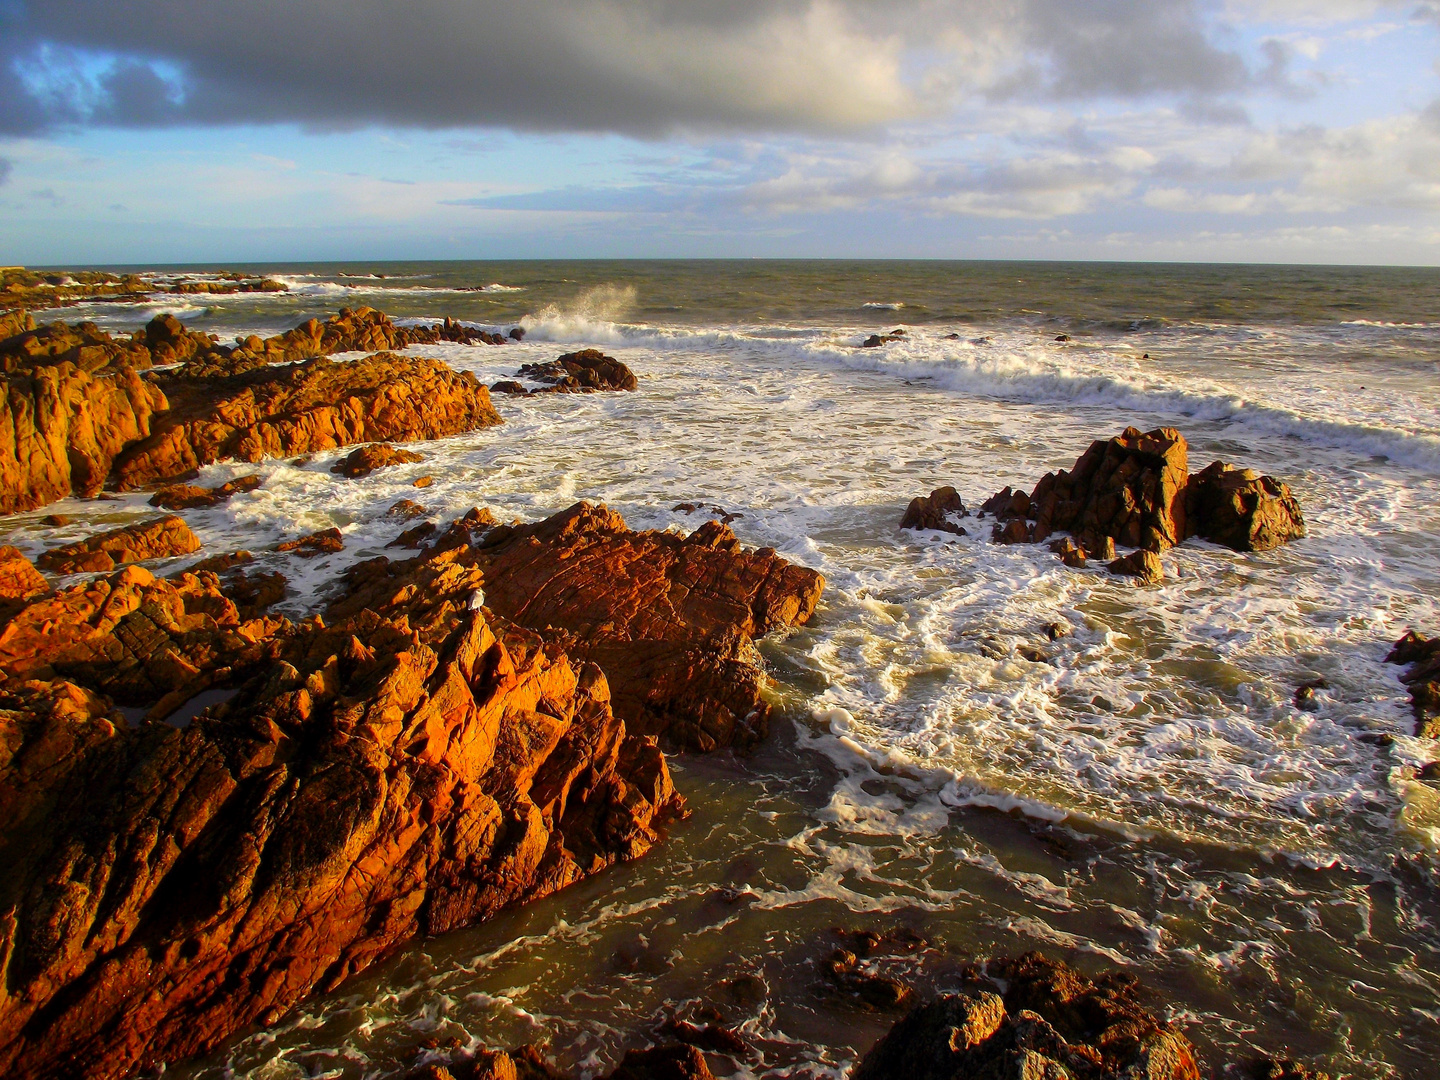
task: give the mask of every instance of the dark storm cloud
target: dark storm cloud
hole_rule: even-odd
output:
[[[1241,92],[1261,79],[1237,53],[1214,44],[1203,0],[574,0],[303,0],[108,0],[0,0],[0,130],[16,133],[69,124],[131,126],[287,122],[323,129],[383,125],[432,128],[494,126],[546,131],[610,131],[653,137],[680,129],[826,132],[863,130],[943,110],[961,94],[1072,99],[1174,94],[1192,101]]]

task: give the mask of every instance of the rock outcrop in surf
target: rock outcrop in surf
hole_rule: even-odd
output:
[[[1069,470],[1045,474],[1030,493],[1007,486],[985,501],[980,512],[995,518],[991,539],[1006,544],[1043,542],[1057,532],[1069,535],[1053,549],[1069,566],[1084,566],[1091,557],[1107,559],[1109,571],[1151,582],[1161,579],[1158,556],[1193,535],[1240,551],[1265,551],[1307,534],[1300,507],[1286,483],[1217,461],[1193,476],[1188,468],[1188,443],[1175,428],[1160,428],[1144,433],[1132,427],[1113,439],[1094,441]],[[944,526],[924,525],[925,500],[915,499],[900,525],[910,528]],[[1115,559],[1116,545],[1136,550],[1130,555]]]
[[[1408,666],[1399,678],[1409,689],[1417,726],[1416,735],[1425,738],[1440,738],[1440,638],[1428,638],[1409,630],[1394,646],[1386,657],[1386,662]]]
[[[1067,1077],[1073,1080],[1120,1080],[1136,1076],[1154,1080],[1200,1080],[1197,1053],[1185,1036],[1140,1005],[1137,980],[1120,972],[1090,980],[1065,964],[1031,952],[1016,960],[991,962],[985,973],[995,982],[991,988],[948,994],[915,1008],[872,1048],[852,1074],[852,1080],[987,1080],[998,1077]]]

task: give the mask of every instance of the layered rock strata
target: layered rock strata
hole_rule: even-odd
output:
[[[993,962],[986,971],[997,983],[991,988],[942,996],[913,1010],[876,1044],[852,1074],[852,1080],[990,1080],[1002,1077],[1067,1078],[1071,1080],[1201,1080],[1196,1052],[1184,1035],[1151,1014],[1139,1002],[1139,988],[1134,978],[1118,973],[1091,980],[1064,964],[1032,952],[1014,961]]]
[[[541,638],[443,591],[335,621],[245,620],[208,571],[165,582],[132,567],[33,604],[0,633],[0,857],[8,868],[0,887],[0,1072],[16,1080],[85,1076],[107,1080],[199,1053],[250,1022],[271,1021],[313,990],[332,988],[417,933],[437,933],[490,916],[504,906],[544,895],[651,846],[659,817],[681,808],[656,741],[630,733],[612,710],[606,676],[591,663],[573,663]],[[237,692],[194,716],[198,690],[222,684]],[[129,728],[110,701],[150,706],[150,721]]]
[[[711,520],[684,538],[668,532],[629,530],[618,513],[584,501],[541,522],[522,526],[496,526],[488,514],[476,511],[435,542],[440,554],[396,564],[382,558],[358,566],[333,613],[347,614],[366,606],[382,612],[408,596],[451,587],[456,580],[482,592],[485,605],[508,619],[541,632],[571,656],[593,661],[608,673],[616,710],[634,731],[664,736],[668,744],[701,750],[754,744],[767,733],[770,708],[763,695],[764,676],[754,657],[754,640],[778,629],[802,625],[812,616],[825,583],[820,573],[791,564],[770,549],[744,550],[730,528]],[[473,580],[462,576],[471,569],[480,572]]]

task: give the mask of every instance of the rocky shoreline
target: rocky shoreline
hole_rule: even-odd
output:
[[[442,341],[486,347],[515,339],[453,322],[408,329],[365,307],[228,347],[165,316],[128,338],[14,315],[0,350],[8,390],[0,451],[0,514],[34,510],[66,496],[155,489],[152,504],[172,513],[50,549],[33,563],[15,548],[0,548],[0,849],[10,871],[0,890],[0,1071],[19,1080],[82,1076],[117,1080],[210,1050],[250,1024],[270,1024],[310,994],[331,990],[412,939],[466,926],[644,855],[687,810],[671,781],[666,752],[753,748],[766,737],[772,707],[754,641],[813,618],[825,579],[768,549],[746,550],[726,524],[711,519],[688,534],[632,530],[614,510],[582,502],[538,522],[502,524],[481,507],[441,528],[409,499],[392,506],[401,557],[357,562],[331,581],[328,601],[297,622],[270,611],[286,592],[282,574],[254,572],[248,551],[204,551],[182,516],[260,485],[249,476],[212,489],[188,483],[204,465],[356,449],[332,470],[354,480],[419,456],[390,443],[438,439],[503,423],[489,395],[636,391],[635,373],[594,349],[529,366],[491,388],[439,361],[399,356],[395,350]],[[916,1006],[853,1072],[855,1077],[1199,1080],[1199,1059],[1181,1031],[1145,1010],[1135,983],[1117,975],[1096,979],[1032,953],[980,967],[956,993]],[[1299,505],[1283,482],[1218,463],[1192,475],[1180,432],[1126,430],[1024,493],[1005,488],[983,504],[997,543],[1053,543],[1067,566],[1105,558],[1111,571],[1159,582],[1161,553],[1193,535],[1244,552],[1305,536]],[[675,1041],[629,1055],[611,1077],[707,1077],[738,1037],[718,1024],[674,1028]],[[452,1054],[430,1049],[413,1075],[424,1080],[560,1076],[537,1050]],[[842,947],[826,961],[831,986],[894,1011],[914,1004],[907,987],[868,973],[858,952]],[[1435,643],[1412,635],[1395,647],[1423,731],[1434,736]],[[963,533],[967,511],[953,487],[912,502],[902,527]],[[337,530],[280,545],[297,558],[338,549]],[[206,558],[164,578],[141,564],[194,555]],[[1259,1063],[1268,1078],[1309,1076],[1293,1063]],[[96,576],[58,586],[43,574]]]

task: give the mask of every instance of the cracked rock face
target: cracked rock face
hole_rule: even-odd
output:
[[[346,614],[367,606],[382,612],[414,595],[445,588],[464,566],[478,569],[486,607],[544,635],[572,657],[592,660],[607,672],[617,711],[635,731],[663,737],[668,744],[698,750],[751,745],[766,734],[770,708],[763,695],[764,677],[753,656],[754,641],[772,631],[804,624],[813,614],[825,582],[819,573],[790,563],[770,549],[744,550],[730,528],[711,520],[686,537],[659,531],[632,532],[615,511],[583,502],[541,522],[518,527],[494,525],[488,514],[478,513],[451,527],[464,536],[450,553],[400,564],[380,559],[358,566],[332,613]]]
[[[276,1017],[315,989],[330,989],[417,933],[437,933],[488,917],[507,905],[542,896],[652,846],[658,819],[681,808],[655,740],[631,734],[613,712],[606,677],[594,664],[572,662],[533,633],[441,594],[335,621],[241,620],[213,574],[185,575],[172,584],[135,567],[43,600],[12,622],[0,642],[7,679],[0,687],[0,853],[9,869],[0,886],[0,1073],[18,1080],[77,1075],[107,1078],[204,1051],[244,1025]],[[169,714],[199,689],[222,681],[238,691],[180,728],[152,720],[128,727],[111,700],[154,704],[152,716]],[[48,619],[75,627],[63,643],[36,631]]]

